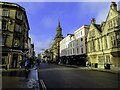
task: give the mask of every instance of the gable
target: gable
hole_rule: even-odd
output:
[[[106,22],[116,17],[117,15],[118,17],[118,12],[112,9],[110,9],[107,16],[106,21]]]
[[[98,29],[94,24],[91,24],[88,32],[87,41],[89,41],[89,39],[93,37],[96,38],[100,37],[100,33],[101,33]]]

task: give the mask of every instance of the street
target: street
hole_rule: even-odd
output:
[[[105,72],[94,71],[86,70],[75,68],[67,67],[58,65],[42,63],[40,65],[39,73],[40,87],[45,89],[56,88],[117,88],[118,86],[118,74],[114,74]]]

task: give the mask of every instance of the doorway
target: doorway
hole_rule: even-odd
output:
[[[13,54],[13,59],[12,64],[12,68],[17,68],[18,55],[17,54]]]

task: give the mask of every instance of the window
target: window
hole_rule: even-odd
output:
[[[105,47],[107,50],[108,46],[107,41],[107,36],[105,36]]]
[[[81,48],[81,53],[83,53],[83,48]]]
[[[72,48],[71,50],[71,55],[72,53]]]
[[[81,38],[81,41],[83,41],[83,38]]]
[[[2,16],[8,16],[9,14],[9,10],[3,9]]]
[[[119,30],[116,34],[117,44],[117,46],[120,46],[120,32]]]
[[[108,55],[106,55],[106,63],[110,63],[110,56]]]
[[[21,12],[17,12],[17,19],[23,20],[22,19],[22,13]]]
[[[73,55],[75,51],[74,52],[74,47],[73,50]]]
[[[76,45],[78,45],[78,40],[76,40]]]
[[[116,19],[113,20],[114,25],[113,23],[114,27],[118,24],[116,24]]]
[[[81,34],[82,36],[82,32],[81,30]]]
[[[16,39],[18,38],[14,39],[14,47],[19,47],[19,43],[20,44],[18,39]]]
[[[0,37],[0,46],[4,46],[5,39],[4,36],[3,38],[1,34]]]
[[[0,31],[2,28],[2,23],[0,19]]]
[[[77,46],[77,54],[79,54],[79,48]]]
[[[116,44],[115,37],[113,36],[111,36],[111,43],[112,47],[116,46]]]
[[[21,25],[16,24],[16,26],[15,31],[20,32],[21,27],[19,26]]]
[[[7,30],[7,23],[4,19],[2,22],[2,30]]]
[[[104,58],[101,54],[101,56],[98,56],[98,63],[100,64],[104,64]]]
[[[100,50],[100,42],[98,38],[98,50]]]
[[[72,43],[74,47],[74,40]]]

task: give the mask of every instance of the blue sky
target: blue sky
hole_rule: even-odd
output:
[[[29,22],[30,29],[29,33],[33,43],[34,43],[35,47],[36,54],[40,53],[42,48],[46,49],[47,48],[48,48],[53,41],[54,38],[56,33],[56,29],[58,24],[58,19],[59,19],[61,24],[63,36],[65,37],[67,34],[68,33],[72,33],[77,29],[83,25],[85,24],[88,25],[90,24],[91,18],[96,18],[96,22],[99,23],[100,23],[105,20],[108,13],[109,9],[111,3],[109,2],[78,2],[74,3],[68,2],[19,2],[18,4],[25,8],[27,13],[27,15]]]

